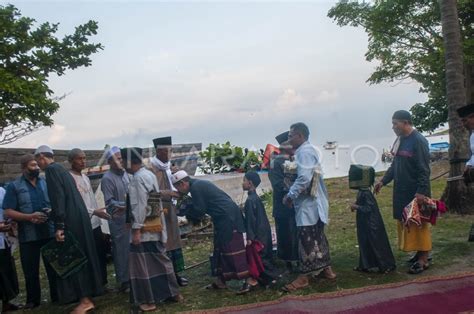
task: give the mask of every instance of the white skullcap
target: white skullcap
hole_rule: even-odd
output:
[[[47,145],[42,145],[40,146],[36,149],[34,154],[35,156],[42,153],[49,153],[53,155],[54,155],[54,153],[52,149]]]
[[[185,178],[189,176],[186,171],[182,170],[181,170],[179,171],[178,171],[172,175],[172,183],[175,184]]]

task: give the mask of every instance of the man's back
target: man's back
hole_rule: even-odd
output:
[[[229,235],[225,230],[233,231],[232,229],[236,230],[239,232],[245,232],[242,215],[239,207],[227,194],[216,186],[211,182],[205,180],[191,179],[190,182],[190,190],[193,201],[193,205],[194,209],[209,214],[212,218],[217,232],[223,232],[227,235],[226,240]]]

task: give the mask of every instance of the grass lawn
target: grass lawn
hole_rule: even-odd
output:
[[[350,212],[349,205],[355,200],[356,192],[348,189],[347,178],[326,180],[330,195],[330,223],[326,230],[330,246],[333,268],[338,276],[336,282],[323,279],[313,280],[309,288],[296,292],[297,295],[328,292],[365,286],[404,281],[424,276],[440,275],[464,271],[474,271],[474,243],[467,242],[469,229],[474,220],[474,216],[463,216],[447,214],[440,218],[437,225],[433,227],[433,264],[428,270],[417,276],[407,274],[406,258],[407,254],[397,250],[396,222],[392,219],[391,200],[391,186],[385,187],[377,198],[381,209],[385,224],[397,262],[397,270],[387,275],[377,274],[362,274],[351,270],[359,261],[356,235],[355,214]],[[290,275],[282,279],[275,288],[267,290],[261,289],[244,296],[238,296],[232,291],[208,291],[204,287],[214,279],[210,277],[209,262],[195,268],[186,271],[182,274],[190,280],[190,286],[181,289],[186,301],[181,304],[163,304],[157,308],[162,312],[174,312],[204,309],[274,300],[284,295],[279,288],[293,279],[296,275]],[[129,309],[129,294],[117,294],[111,293],[95,299],[97,313],[126,313]],[[211,248],[211,240],[185,240],[184,252],[187,266],[189,266],[208,259]],[[71,310],[74,306],[53,306],[47,303],[43,304],[35,313],[63,313]],[[24,303],[25,295],[23,277],[17,255],[16,258],[21,294],[15,301]],[[434,198],[440,198],[445,184],[443,179],[433,182],[432,190]],[[48,298],[47,285],[43,271],[42,280],[44,288],[43,298]],[[113,266],[109,264],[109,282],[113,283]],[[240,282],[234,282],[228,285],[236,291],[240,286]],[[269,217],[271,216],[271,204],[267,201]]]

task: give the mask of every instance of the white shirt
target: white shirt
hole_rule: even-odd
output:
[[[91,216],[91,221],[92,229],[95,229],[101,225],[101,219],[97,216],[93,214],[95,210],[99,208],[93,192],[89,178],[84,174],[78,175],[72,172],[70,172],[76,183],[77,188],[81,195],[87,208],[90,218]]]
[[[470,142],[471,156],[470,160],[466,163],[467,166],[474,167],[474,132],[472,132],[470,138]]]
[[[153,191],[158,192],[159,190],[159,186],[155,174],[143,167],[135,173],[130,181],[129,192],[131,212],[133,218],[132,229],[139,229],[143,227],[149,208],[148,204],[149,193]],[[167,240],[166,222],[162,212],[161,217],[163,228],[162,232],[157,233],[145,232],[141,232],[141,242],[156,241],[160,241],[165,244]]]
[[[328,193],[323,179],[323,175],[321,175],[317,193],[317,197],[312,197],[305,192],[311,184],[313,177],[313,170],[321,166],[320,162],[319,155],[315,147],[306,140],[295,152],[295,158],[297,166],[297,178],[289,190],[288,195],[293,201],[295,206],[295,217],[297,226],[309,226],[317,224],[318,220],[321,220],[324,224],[328,224],[328,207],[329,209]]]

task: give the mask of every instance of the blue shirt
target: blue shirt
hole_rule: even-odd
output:
[[[5,189],[1,187],[0,188],[0,222],[4,221],[2,205],[5,193]],[[5,234],[2,232],[0,232],[0,249],[5,249]]]
[[[38,177],[35,187],[23,175],[7,186],[6,193],[3,202],[3,208],[15,210],[25,214],[31,214],[40,211],[44,208],[49,208],[51,207],[47,193],[46,181],[40,177]],[[28,221],[18,221],[19,242],[23,243],[52,238],[54,234],[54,227],[52,222],[49,219],[46,223],[40,224],[34,224]]]
[[[315,147],[306,140],[295,152],[295,160],[297,164],[297,178],[289,190],[288,195],[293,201],[295,209],[296,226],[311,226],[317,224],[319,218],[324,224],[328,224],[328,210],[329,206],[327,189],[326,189],[322,174],[321,173],[318,189],[315,197],[310,196],[308,192],[313,176],[314,170],[321,167],[318,154]]]

